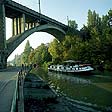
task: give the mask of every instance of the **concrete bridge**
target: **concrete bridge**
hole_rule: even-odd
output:
[[[0,0],[0,69],[6,68],[7,64],[7,59],[12,52],[30,35],[35,32],[37,32],[41,31],[46,32],[53,35],[54,36],[59,40],[62,40],[66,33],[69,27],[55,20],[37,12],[22,5],[15,2],[11,0]],[[12,37],[7,40],[6,39],[6,17],[12,19]]]

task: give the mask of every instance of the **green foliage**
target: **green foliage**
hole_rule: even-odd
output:
[[[54,64],[62,63],[63,61],[71,59],[76,60],[80,60],[86,63],[90,63],[94,65],[98,65],[102,63],[100,62],[104,62],[103,64],[106,70],[112,70],[112,30],[108,24],[108,20],[112,17],[112,10],[109,10],[108,14],[101,17],[94,11],[89,10],[88,12],[87,27],[85,24],[80,31],[80,36],[77,29],[77,25],[75,21],[73,20],[69,20],[68,23],[69,28],[67,34],[64,39],[63,41],[59,42],[59,41],[55,39],[48,45],[42,44],[35,49],[33,51],[29,43],[29,41],[27,41],[24,52],[22,53],[21,57],[17,56],[15,58],[15,64],[19,63],[28,63],[26,64],[34,63],[38,63],[39,65],[43,65],[44,68],[47,68],[47,65],[50,63],[56,63]]]
[[[55,40],[51,43],[49,47],[49,51],[52,56],[53,62],[55,63],[59,63],[64,61],[65,60],[71,59],[76,60],[80,60],[84,62],[93,64],[94,65],[98,65],[102,62],[104,62],[104,65],[105,69],[112,70],[112,34],[112,30],[108,25],[108,21],[112,14],[112,10],[109,10],[108,15],[102,16],[102,18],[94,11],[89,10],[88,13],[88,15],[87,26],[84,25],[82,29],[80,31],[80,37],[76,34],[75,33],[70,31],[71,32],[67,33],[71,35],[66,35],[64,40],[60,43],[56,40]],[[72,28],[76,29],[75,25],[76,23],[72,21],[69,21],[69,26]]]
[[[28,65],[29,64],[30,64],[29,60],[29,56],[32,50],[32,46],[31,48],[30,44],[28,39],[24,50],[24,51],[22,55],[22,61],[23,63]]]
[[[70,28],[77,29],[78,27],[78,25],[75,20],[68,20],[68,25]]]
[[[29,62],[34,63],[38,63],[40,65],[44,64],[44,62],[52,61],[51,60],[51,56],[49,52],[48,51],[48,46],[44,44],[40,44],[42,45],[38,46],[35,50],[30,53],[29,58]]]
[[[94,10],[93,13],[90,9],[88,12],[88,19],[87,24],[89,28],[94,28],[94,27],[98,28],[100,26],[101,22],[101,18],[99,17],[99,13],[98,15]]]
[[[89,40],[91,38],[90,33],[90,29],[88,27],[84,25],[82,29],[80,30],[80,34],[83,40],[86,41],[84,40]]]
[[[22,58],[21,60],[21,55],[15,55],[15,58],[12,62],[14,66],[21,66],[21,62]]]
[[[53,42],[50,43],[48,51],[49,51],[52,57],[53,64],[54,63],[59,63],[61,61],[62,57],[62,53],[63,49],[60,42],[55,39],[54,38]]]
[[[68,20],[68,30],[67,35],[75,36],[73,35],[79,35],[79,31],[77,30],[78,26],[78,25],[75,20]]]

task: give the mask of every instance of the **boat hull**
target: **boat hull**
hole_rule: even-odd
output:
[[[80,75],[92,75],[92,71],[94,70],[88,71],[75,72],[67,71],[68,72],[61,71],[49,70],[47,71],[52,72],[53,72],[65,74],[69,74]]]
[[[68,60],[67,62],[64,66],[64,64],[58,65],[60,64],[56,65],[50,65],[48,68],[49,71],[53,71],[62,73],[66,73],[67,75],[67,73],[78,74],[91,74],[91,72],[95,69],[89,64],[83,64],[79,63],[81,64],[77,63],[74,64],[68,63]]]

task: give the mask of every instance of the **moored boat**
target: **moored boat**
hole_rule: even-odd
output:
[[[53,71],[65,73],[79,73],[77,74],[82,73],[89,73],[95,69],[90,65],[92,64],[84,64],[80,62],[82,61],[78,61],[68,60],[69,61],[65,61],[63,64],[59,65],[60,64],[56,65],[50,65],[48,68],[49,71]]]

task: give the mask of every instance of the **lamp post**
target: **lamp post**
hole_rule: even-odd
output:
[[[38,5],[39,9],[39,22],[41,22],[41,9],[40,4],[40,0],[38,0],[38,3],[39,7]]]
[[[41,13],[40,1],[41,0],[38,0],[39,8],[39,13]]]

